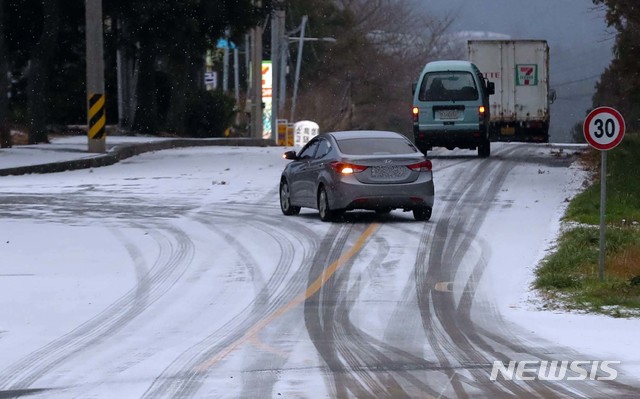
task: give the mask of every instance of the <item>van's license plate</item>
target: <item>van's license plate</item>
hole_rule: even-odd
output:
[[[438,118],[442,120],[451,120],[458,119],[459,117],[459,110],[455,109],[446,109],[444,110],[438,110]]]

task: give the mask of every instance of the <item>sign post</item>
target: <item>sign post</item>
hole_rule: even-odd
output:
[[[622,141],[625,131],[625,123],[621,114],[616,110],[610,107],[598,107],[589,113],[584,122],[583,129],[584,136],[587,142],[594,148],[601,151],[601,189],[600,220],[599,277],[602,282],[604,279],[605,238],[606,220],[606,184],[607,162],[607,151],[617,146]]]

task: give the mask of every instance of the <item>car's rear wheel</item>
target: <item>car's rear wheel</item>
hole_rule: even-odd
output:
[[[286,180],[282,180],[280,184],[280,204],[283,215],[295,215],[299,214],[301,207],[291,205],[291,195],[288,183]]]
[[[318,208],[321,221],[331,221],[335,219],[341,212],[336,210],[332,210],[330,207],[327,192],[324,186],[322,186],[319,191],[318,196]]]
[[[417,208],[413,209],[413,215],[415,220],[420,221],[427,221],[430,219],[432,212],[432,208],[427,206]]]

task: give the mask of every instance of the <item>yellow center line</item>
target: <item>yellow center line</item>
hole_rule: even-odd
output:
[[[255,324],[240,338],[232,343],[208,361],[202,363],[198,368],[199,371],[203,372],[222,360],[240,346],[250,341],[262,330],[273,321],[311,297],[321,289],[336,271],[360,251],[370,236],[374,234],[379,228],[379,224],[375,223],[370,225],[360,236],[352,247],[338,259],[334,262],[312,283],[308,287],[305,291],[286,304]]]
[[[255,336],[251,338],[249,342],[255,347],[263,351],[264,352],[269,352],[286,359],[289,354],[288,352],[279,349],[269,345],[261,341],[260,341],[258,337]]]

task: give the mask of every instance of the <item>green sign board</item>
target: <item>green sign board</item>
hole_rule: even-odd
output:
[[[538,64],[516,64],[516,85],[521,86],[538,86]]]

